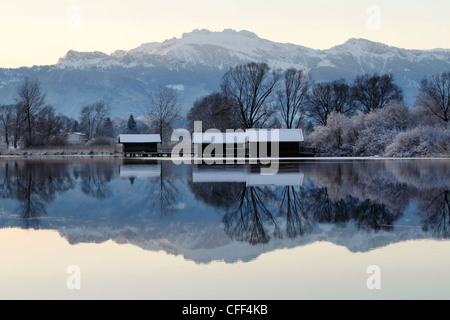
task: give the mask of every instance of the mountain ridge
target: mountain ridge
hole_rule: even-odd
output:
[[[407,103],[413,105],[415,95],[423,78],[439,72],[450,70],[450,50],[446,49],[420,50],[399,48],[361,38],[351,38],[343,43],[324,50],[310,48],[290,43],[280,43],[261,38],[251,31],[227,29],[220,31],[211,31],[204,29],[197,29],[178,38],[169,39],[162,42],[148,42],[129,50],[117,50],[109,54],[100,51],[84,52],[70,50],[53,65],[11,69],[0,69],[0,104],[13,103],[17,83],[26,76],[39,78],[47,95],[48,103],[54,105],[56,110],[71,116],[77,117],[82,107],[98,100],[103,100],[111,105],[113,116],[125,116],[131,113],[140,113],[146,102],[148,92],[153,88],[159,86],[168,86],[178,88],[182,109],[185,113],[199,97],[220,89],[221,77],[231,66],[251,62],[264,62],[273,68],[286,69],[292,67],[299,69],[309,69],[315,83],[330,81],[342,78],[350,82],[358,75],[366,73],[392,73],[396,82],[403,90]]]
[[[439,48],[428,50],[408,49],[392,46],[362,38],[350,38],[346,42],[334,46],[328,49],[315,49],[291,43],[285,43],[275,42],[258,37],[255,33],[245,30],[237,31],[230,29],[226,29],[221,32],[216,32],[205,29],[197,29],[189,33],[183,33],[181,38],[174,38],[166,40],[162,42],[154,42],[144,43],[135,48],[128,50],[117,50],[109,55],[100,51],[86,52],[82,52],[71,50],[63,57],[59,59],[56,65],[61,68],[68,67],[77,67],[77,65],[70,65],[70,61],[76,61],[75,56],[84,56],[89,59],[96,58],[118,59],[119,60],[125,57],[136,57],[148,55],[164,56],[184,46],[215,46],[224,48],[248,55],[252,51],[248,51],[249,43],[243,41],[247,40],[257,42],[258,46],[252,46],[262,51],[264,44],[267,47],[272,47],[273,51],[280,51],[285,47],[290,50],[300,50],[304,53],[314,54],[318,57],[325,54],[334,54],[338,52],[349,52],[357,48],[360,50],[370,51],[370,54],[382,54],[390,51],[401,52],[412,55],[447,54],[450,49],[439,49]],[[65,64],[69,61],[69,65]]]

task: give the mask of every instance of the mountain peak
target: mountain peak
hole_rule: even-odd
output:
[[[153,67],[163,65],[173,69],[191,69],[199,66],[216,69],[226,69],[230,66],[251,61],[264,62],[275,68],[285,69],[291,67],[302,69],[307,69],[319,67],[328,67],[337,68],[339,64],[349,57],[355,61],[362,59],[369,61],[370,69],[381,67],[381,72],[385,72],[385,63],[379,65],[381,59],[400,59],[412,61],[419,61],[427,58],[428,54],[447,56],[449,51],[435,51],[431,53],[418,50],[407,50],[360,38],[350,38],[344,43],[326,50],[316,50],[292,44],[286,44],[275,42],[258,37],[255,33],[245,30],[237,31],[233,29],[225,29],[221,31],[213,31],[206,29],[196,29],[188,33],[183,33],[181,38],[174,38],[159,42],[145,43],[129,51],[118,50],[109,55],[99,52],[89,52],[85,53],[70,51],[58,61],[58,68],[69,68],[84,69],[88,68],[103,69],[114,67],[122,67],[126,68],[140,66]]]
[[[250,31],[245,30],[237,31],[233,29],[225,29],[222,31],[211,31],[207,29],[196,29],[189,33],[183,33],[182,38],[188,38],[191,36],[211,36],[218,35],[239,36],[243,36],[249,38],[258,38],[258,36],[254,33]]]
[[[330,53],[339,54],[345,52],[351,54],[355,56],[359,56],[367,54],[374,55],[382,55],[394,52],[396,52],[401,49],[395,47],[391,47],[385,44],[361,38],[351,38],[344,43],[340,45],[335,46],[326,51]]]

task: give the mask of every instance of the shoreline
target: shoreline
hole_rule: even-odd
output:
[[[183,163],[197,163],[206,162],[209,164],[225,165],[230,164],[246,164],[254,161],[258,161],[269,164],[276,161],[282,162],[297,161],[295,162],[312,161],[316,162],[321,161],[362,161],[397,160],[450,160],[450,157],[439,157],[435,156],[425,157],[393,157],[371,156],[320,156],[308,157],[304,156],[296,157],[279,157],[275,158],[267,157],[254,158],[244,157],[206,157],[200,158],[192,155],[180,156],[181,155],[173,156],[125,157],[121,150],[121,146],[113,145],[109,146],[96,146],[88,147],[76,146],[35,149],[6,149],[0,150],[0,159],[71,159],[120,159],[130,161],[141,161],[170,160]]]
[[[199,158],[190,156],[184,157],[126,157],[120,152],[60,152],[31,152],[27,151],[19,153],[0,153],[0,159],[19,159],[23,160],[32,159],[95,159],[118,159],[130,161],[148,161],[163,160],[167,161],[171,160],[183,163],[190,162],[194,164],[197,162],[210,162],[215,165],[246,164],[256,161],[260,161],[269,163],[275,161],[284,162],[295,161],[299,162],[308,161],[312,161],[316,162],[323,161],[362,161],[405,160],[450,160],[450,157],[383,157],[379,156],[363,157],[303,157],[264,158],[235,158],[217,157]]]

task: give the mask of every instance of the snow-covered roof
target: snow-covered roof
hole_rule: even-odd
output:
[[[119,136],[119,143],[159,143],[161,142],[161,138],[159,134],[122,134],[120,135]]]
[[[228,132],[224,133],[216,132],[207,132],[203,133],[197,132],[192,133],[192,141],[194,144],[205,143],[209,144],[214,143],[224,144],[229,143],[246,143],[246,136],[247,136],[245,132]]]
[[[248,142],[272,142],[276,141],[283,142],[303,142],[304,140],[303,134],[301,129],[247,129],[246,132],[248,136]]]
[[[218,143],[222,144],[229,143],[260,142],[270,142],[274,141],[287,142],[301,142],[305,140],[301,129],[246,129],[246,132],[229,132],[225,133],[219,132],[204,132],[206,133],[194,132],[192,135],[192,142],[196,144],[199,143],[205,143],[209,144],[214,143]]]

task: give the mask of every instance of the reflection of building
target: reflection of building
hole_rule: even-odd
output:
[[[280,172],[273,175],[263,175],[259,173],[251,173],[248,175],[247,184],[249,186],[274,185],[281,186],[300,186],[303,184],[304,174],[299,172]]]
[[[161,138],[159,134],[120,134],[119,137],[119,143],[123,145],[123,151],[124,155],[142,155],[144,156],[149,154],[158,152],[158,143],[161,143]]]
[[[245,165],[239,166],[225,166],[227,165],[213,166],[204,165],[202,166],[194,166],[192,179],[194,183],[244,183],[248,186],[275,185],[280,186],[300,186],[303,184],[304,174],[300,171],[298,166],[292,166],[280,167],[277,173],[272,175],[267,175],[261,174],[259,167],[254,167]]]
[[[160,178],[161,174],[161,163],[156,163],[154,164],[127,164],[121,165],[119,170],[120,172],[120,178],[129,179],[147,179]]]
[[[223,182],[236,183],[246,183],[248,174],[245,166],[227,166],[225,165],[221,166],[193,166],[193,183],[204,182],[214,182],[219,183]]]

